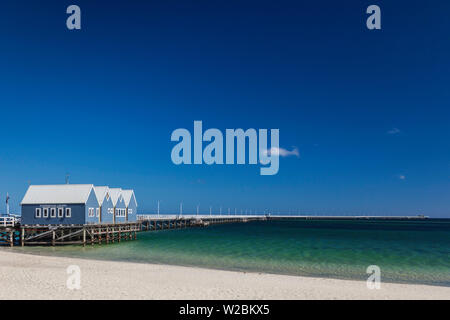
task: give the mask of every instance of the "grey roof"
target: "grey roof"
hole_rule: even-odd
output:
[[[95,195],[96,195],[98,202],[100,206],[102,205],[106,195],[108,192],[109,188],[106,186],[94,186]]]
[[[118,200],[121,195],[122,189],[120,188],[109,188],[109,192],[113,205],[116,206]]]
[[[137,207],[137,202],[135,197],[134,194],[134,190],[122,190],[122,194],[124,198],[125,204],[128,207],[131,200],[133,198],[136,205]]]
[[[93,188],[93,184],[63,184],[59,185],[30,185],[21,203],[22,204],[61,204],[65,203],[78,204],[85,204]]]

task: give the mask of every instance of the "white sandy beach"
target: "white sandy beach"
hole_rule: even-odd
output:
[[[175,266],[103,261],[31,255],[11,252],[2,248],[0,252],[0,277],[1,284],[0,299],[284,299],[450,299],[450,287],[382,283],[380,290],[368,290],[364,281],[339,280],[279,275],[225,271]],[[77,290],[69,290],[66,285],[68,276],[66,270],[69,265],[78,265],[81,270],[81,288]]]

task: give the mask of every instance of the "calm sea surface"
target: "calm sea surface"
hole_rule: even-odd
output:
[[[123,241],[117,244],[88,246],[84,248],[79,246],[14,248],[13,250],[39,254],[77,257],[95,259],[194,266],[221,269],[351,279],[367,279],[366,268],[370,265],[378,265],[381,269],[382,281],[410,283],[417,283],[450,286],[450,220],[398,221],[328,221],[267,221],[220,225],[199,228],[139,233],[137,241]]]

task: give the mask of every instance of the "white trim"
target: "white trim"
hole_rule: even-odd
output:
[[[71,218],[71,208],[67,207],[65,209],[65,214],[66,218]]]
[[[42,217],[44,218],[48,218],[49,216],[49,208],[47,207],[45,208],[43,208],[43,212]]]
[[[122,208],[116,208],[116,217],[126,217],[126,209]]]
[[[96,217],[99,217],[100,213],[100,208],[95,208]]]
[[[59,218],[63,218],[64,216],[64,208],[62,207],[58,207],[57,210],[57,217]]]
[[[42,216],[42,209],[40,208],[35,208],[35,218],[41,218]]]
[[[52,207],[54,208],[50,208],[50,217],[52,218],[56,218],[56,208]]]

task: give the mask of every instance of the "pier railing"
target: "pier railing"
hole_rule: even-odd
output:
[[[15,217],[0,217],[0,227],[14,227],[19,221],[19,219]]]
[[[201,215],[193,214],[163,214],[159,215],[155,214],[141,214],[136,216],[138,221],[153,220],[181,219],[201,219],[205,220],[212,219],[227,219],[231,220],[240,219],[253,219],[264,218],[267,216],[261,215],[216,215],[218,214],[211,215],[199,214]]]

